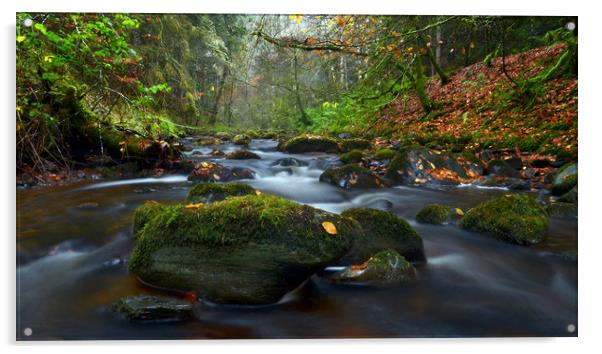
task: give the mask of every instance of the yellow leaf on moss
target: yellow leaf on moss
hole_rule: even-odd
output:
[[[322,226],[327,233],[331,235],[335,235],[337,234],[337,230],[335,226],[332,222],[327,221],[323,221],[325,222],[322,222]]]
[[[455,208],[455,211],[457,215],[462,216],[464,215],[464,211],[463,213],[462,209],[458,208]]]
[[[21,35],[20,35],[16,37],[16,41],[19,43],[23,42],[24,40],[25,42],[26,37]]]
[[[197,209],[201,208],[204,204],[202,203],[190,203],[192,204],[188,204],[184,207],[187,209]]]

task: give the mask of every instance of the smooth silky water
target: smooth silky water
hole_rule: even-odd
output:
[[[424,337],[502,336],[573,336],[578,332],[569,326],[577,324],[577,263],[558,256],[558,251],[577,249],[577,219],[552,218],[544,244],[533,247],[518,246],[498,241],[483,235],[470,233],[453,226],[436,226],[417,224],[413,217],[428,203],[444,203],[467,209],[488,198],[509,192],[503,190],[454,187],[435,189],[405,187],[348,191],[317,181],[321,172],[338,161],[337,156],[328,154],[287,154],[276,151],[276,142],[271,140],[253,140],[249,149],[261,156],[262,160],[232,160],[189,154],[190,159],[215,161],[225,165],[252,168],[257,174],[255,179],[242,181],[266,193],[278,195],[336,213],[351,207],[370,207],[391,211],[408,220],[422,237],[428,262],[418,267],[420,278],[418,282],[393,288],[379,289],[364,286],[334,285],[316,276],[275,305],[258,307],[224,306],[200,303],[194,307],[195,320],[181,323],[131,323],[114,316],[109,305],[123,296],[141,294],[161,294],[140,284],[127,270],[127,260],[133,245],[131,229],[133,210],[148,199],[166,203],[182,202],[192,184],[183,176],[121,180],[21,190],[17,190],[17,336],[22,339],[162,339]],[[291,156],[307,162],[309,166],[295,167],[273,166],[275,160]],[[233,144],[217,146],[226,152],[238,149]],[[196,147],[207,155],[213,147]],[[27,327],[33,332],[29,337],[22,335]]]

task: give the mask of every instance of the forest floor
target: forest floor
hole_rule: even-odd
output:
[[[532,154],[531,158],[541,156],[577,159],[577,78],[558,77],[538,85],[528,101],[518,94],[512,81],[520,83],[537,75],[551,66],[565,49],[563,43],[549,47],[538,48],[504,58],[507,76],[504,72],[502,58],[495,58],[487,65],[481,62],[463,68],[451,75],[447,84],[442,85],[438,77],[432,77],[427,84],[427,93],[435,108],[429,115],[425,113],[416,95],[412,94],[398,98],[382,111],[380,118],[371,129],[385,136],[398,137],[402,140],[415,139],[419,144],[452,145],[458,150],[467,149],[477,151],[488,149],[505,149]]]

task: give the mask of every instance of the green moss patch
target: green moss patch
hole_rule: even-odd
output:
[[[339,152],[339,146],[337,140],[333,138],[325,136],[309,134],[306,134],[297,136],[279,144],[279,148],[283,151],[291,153],[323,152],[327,152],[334,153]]]
[[[359,138],[352,138],[350,139],[344,139],[339,142],[339,149],[343,152],[348,152],[352,150],[365,150],[370,149],[372,143],[368,140]]]
[[[254,195],[256,193],[255,189],[245,184],[235,183],[221,184],[210,182],[202,182],[194,185],[189,192],[186,201],[189,203],[209,203],[223,200],[230,196]]]
[[[352,150],[348,152],[340,155],[340,159],[344,164],[357,163],[361,161],[363,156],[363,152],[359,150]]]
[[[452,207],[447,205],[437,204],[429,204],[423,208],[417,213],[416,217],[416,221],[420,223],[425,223],[430,224],[441,225],[449,221],[452,217],[456,215],[456,210]]]

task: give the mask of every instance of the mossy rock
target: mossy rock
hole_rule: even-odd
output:
[[[237,197],[230,197],[222,201],[193,208],[178,205],[168,206],[161,214],[154,217],[142,228],[129,261],[129,270],[147,284],[163,288],[185,291],[192,291],[204,299],[218,303],[245,304],[267,304],[277,302],[283,295],[297,287],[314,273],[333,263],[346,254],[361,229],[354,220],[346,218],[278,197],[248,195]],[[336,234],[329,233],[323,225],[324,221],[332,223],[336,229]]]
[[[143,205],[137,208],[134,213],[133,234],[135,239],[139,233],[148,222],[153,218],[158,215],[159,215],[167,209],[167,206],[159,203],[155,201],[146,201]]]
[[[416,217],[416,221],[420,223],[430,224],[441,225],[451,222],[459,218],[464,215],[463,211],[461,209],[446,205],[438,204],[429,204],[423,208],[417,213]]]
[[[293,153],[323,152],[331,153],[335,153],[339,152],[339,146],[337,140],[333,138],[325,136],[308,134],[300,135],[283,142],[278,145],[279,149],[286,152]]]
[[[498,197],[485,202],[469,210],[459,222],[460,227],[467,230],[475,232],[483,233],[498,239],[522,245],[536,244],[542,241],[544,234],[549,222],[547,213],[534,197],[523,195],[515,194]]]
[[[552,216],[564,218],[573,218],[578,216],[578,209],[576,204],[572,203],[560,202],[555,202],[557,203],[552,203],[546,206],[546,210],[549,215]]]
[[[345,163],[343,164],[357,163],[361,161],[363,156],[363,152],[359,150],[352,150],[346,153],[342,154],[341,154],[339,158],[341,162]]]
[[[237,134],[239,135],[235,135],[232,139],[232,142],[237,145],[247,145],[251,142],[251,138],[249,136],[242,134]]]
[[[558,198],[559,203],[560,202],[567,203],[575,203],[575,205],[578,201],[578,187],[576,184],[572,189]]]
[[[228,141],[232,139],[232,135],[230,133],[226,132],[217,132],[215,135],[216,138],[221,140],[224,141]]]
[[[388,248],[375,254],[362,264],[350,266],[330,276],[329,279],[334,282],[339,283],[364,284],[375,286],[393,286],[412,281],[417,279],[417,272],[413,265],[397,252]]]
[[[370,170],[355,164],[348,164],[341,167],[332,167],[323,172],[319,177],[319,181],[329,183],[344,189],[367,188],[379,188],[384,187],[384,184],[380,177],[374,174]]]
[[[199,162],[195,167],[188,177],[188,181],[215,182],[226,182],[234,180],[246,179],[250,179],[254,178],[255,174],[252,170],[240,167],[235,167],[229,168],[213,162]]]
[[[365,150],[370,149],[372,143],[368,140],[359,138],[351,138],[349,139],[344,139],[339,142],[339,147],[340,151],[344,152],[348,152],[354,150]]]
[[[577,162],[573,164],[568,164],[564,166],[553,176],[552,187],[551,191],[553,195],[560,196],[568,192],[577,185],[578,179],[578,167]]]
[[[117,312],[129,320],[135,322],[170,322],[187,320],[192,318],[192,305],[183,300],[172,298],[167,298],[145,295],[139,295],[135,296],[128,296],[120,299],[112,306],[113,310]]]
[[[248,185],[236,183],[220,184],[209,182],[202,182],[194,185],[188,193],[186,200],[189,203],[210,203],[223,200],[230,196],[252,195],[256,194],[256,190]]]
[[[518,172],[506,161],[502,159],[495,159],[488,162],[487,173],[499,176],[510,177],[518,177]]]
[[[250,151],[246,150],[237,150],[232,152],[225,155],[225,158],[228,159],[242,160],[247,159],[260,159],[262,158],[258,155]]]
[[[376,160],[390,160],[396,155],[396,151],[391,149],[385,148],[381,148],[374,152],[373,158]]]
[[[218,145],[223,144],[223,141],[221,139],[212,137],[202,137],[198,139],[197,139],[196,143],[199,145],[205,146],[206,145]]]
[[[410,225],[408,222],[392,213],[376,209],[366,208],[352,208],[344,211],[341,215],[356,220],[361,226],[363,233],[359,234],[353,241],[352,248],[342,261],[345,264],[353,264],[364,261],[377,252],[386,249],[392,249],[404,256],[408,260],[414,262],[421,262],[425,261],[425,257],[422,239]]]

